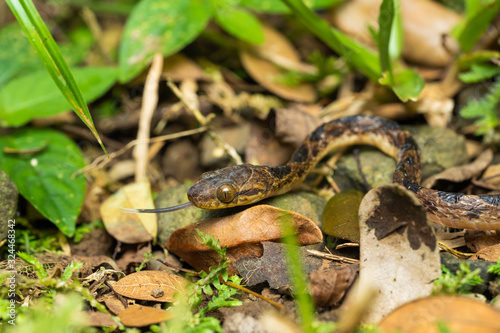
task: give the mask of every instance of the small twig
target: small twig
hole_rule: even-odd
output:
[[[332,254],[322,252],[314,250],[305,250],[308,252],[312,255],[322,258],[331,260],[340,261],[346,263],[355,264],[359,264],[360,262],[359,260],[341,256],[339,256]]]
[[[117,151],[109,154],[109,160],[106,155],[102,155],[98,157],[89,165],[77,171],[74,175],[79,175],[77,174],[88,172],[95,169],[101,168],[105,166],[115,158],[122,155],[126,152],[131,148],[140,143],[138,140],[133,140],[124,147]],[[202,133],[208,129],[204,126],[198,128],[181,132],[165,135],[149,139],[143,143],[150,143],[171,140],[200,133]]]
[[[159,52],[154,56],[153,61],[145,82],[144,92],[140,114],[140,118],[137,139],[140,142],[146,142],[150,137],[150,129],[152,117],[157,105],[158,99],[158,88],[163,66],[163,57]],[[135,182],[139,181],[146,178],[147,167],[149,162],[148,157],[148,143],[141,143],[136,146],[133,153],[136,163]]]
[[[105,45],[102,30],[96,17],[95,13],[87,7],[83,7],[81,14],[83,19],[89,28],[96,42],[98,50],[100,54],[103,58],[106,64],[110,65],[114,63],[113,62]]]
[[[105,285],[109,288],[123,305],[126,309],[128,306],[128,304],[124,297],[117,293],[114,289],[109,283],[108,281],[104,281]]]
[[[209,128],[207,132],[210,137],[219,148],[223,149],[226,154],[230,157],[235,164],[243,164],[241,158],[233,147],[226,143],[210,126],[210,121],[212,117],[205,117],[198,109],[194,107],[187,98],[180,90],[171,80],[167,78],[167,85],[178,98],[183,102],[186,107],[193,115],[200,124]]]

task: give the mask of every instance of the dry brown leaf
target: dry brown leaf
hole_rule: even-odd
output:
[[[438,66],[447,66],[453,59],[453,52],[449,50],[450,43],[443,45],[442,35],[448,35],[460,20],[460,15],[438,3],[426,0],[403,0],[401,4],[402,18],[404,33],[404,41],[403,56],[413,62],[433,67]],[[374,45],[373,38],[368,28],[371,26],[377,29],[379,10],[382,0],[375,1],[371,0],[357,0],[344,2],[340,5],[335,7],[330,17],[333,24],[357,40],[368,45]]]
[[[426,83],[417,101],[410,101],[407,105],[410,110],[423,114],[428,124],[434,127],[438,127],[443,128],[447,126],[451,119],[454,106],[454,101],[449,94],[444,88],[442,84],[430,82],[432,83]]]
[[[500,243],[500,232],[496,231],[466,230],[464,238],[467,246],[470,250],[474,252],[478,252],[485,248],[495,245]]]
[[[289,145],[284,145],[281,141],[277,139],[272,130],[261,121],[252,121],[250,129],[250,135],[246,146],[245,157],[246,162],[249,163],[262,165],[275,166],[281,165],[287,162],[296,148]]]
[[[119,317],[121,321],[125,326],[134,327],[141,327],[159,323],[172,318],[172,314],[166,310],[154,308],[146,306],[138,305],[133,305],[120,312]]]
[[[351,265],[340,268],[332,268],[324,270],[318,270],[314,271],[309,274],[309,289],[316,305],[321,307],[337,305],[344,296],[347,290],[349,289],[357,275],[357,271],[358,265],[356,264]]]
[[[450,168],[431,177],[430,177],[423,182],[423,186],[430,188],[436,184],[438,180],[445,180],[455,182],[461,182],[478,176],[491,162],[493,157],[493,153],[491,149],[487,149],[482,153],[471,163],[464,165]]]
[[[368,192],[362,201],[359,212],[360,220],[360,285],[370,285],[377,290],[378,296],[365,319],[368,322],[377,322],[395,308],[407,302],[430,294],[433,285],[432,281],[439,277],[441,273],[440,257],[435,234],[427,219],[426,211],[415,195],[397,184],[390,184],[377,187]]]
[[[118,325],[112,318],[110,313],[105,313],[98,311],[86,311],[85,314],[88,319],[89,323],[90,326],[97,327],[117,327]]]
[[[279,32],[267,25],[263,25],[263,29],[265,37],[265,42],[259,45],[248,46],[240,48],[240,58],[243,66],[250,76],[261,85],[267,89],[280,97],[294,101],[307,103],[315,101],[317,97],[316,92],[311,84],[307,83],[302,83],[297,86],[288,86],[277,82],[277,78],[283,75],[284,71],[268,59],[271,58],[280,60],[282,67],[301,66],[299,54],[291,43]]]
[[[379,323],[379,328],[387,332],[400,331],[406,333],[424,333],[442,332],[438,326],[438,322],[446,325],[447,331],[457,333],[469,333],[473,332],[490,333],[496,333],[500,331],[500,311],[489,306],[480,301],[471,298],[451,296],[434,296],[417,300],[406,304],[398,308],[391,313]]]
[[[303,143],[307,136],[315,130],[322,123],[319,118],[308,113],[299,107],[291,107],[289,108],[281,108],[275,109],[275,131],[276,135],[283,143],[290,144],[296,147]]]
[[[298,240],[301,245],[307,245],[322,242],[322,233],[315,223],[300,214],[266,205],[256,205],[236,214],[219,218],[206,219],[177,230],[171,235],[166,244],[167,249],[177,255],[198,270],[208,270],[210,266],[216,266],[221,258],[207,246],[201,243],[195,230],[199,229],[202,233],[211,235],[220,241],[221,246],[227,246],[227,257],[233,263],[243,256],[261,256],[263,252],[261,241],[273,241],[283,237],[281,222],[286,219],[292,224],[297,231]],[[228,268],[230,274],[236,274],[236,270],[231,264]]]
[[[168,78],[174,81],[195,80],[209,80],[208,76],[204,73],[203,69],[196,63],[182,54],[178,53],[170,56],[164,59],[162,75],[163,78]]]
[[[117,298],[115,294],[109,294],[105,295],[102,301],[104,302],[108,310],[112,312],[113,314],[117,315],[122,311],[126,308],[125,307],[123,303]]]
[[[149,183],[145,181],[141,181],[124,186],[118,191],[104,201],[100,208],[100,212],[107,231],[116,239],[124,243],[132,244],[150,241],[157,235],[157,219],[156,214],[132,214],[126,213],[119,207],[138,208],[155,208],[153,202]]]
[[[113,285],[113,289],[119,294],[128,298],[160,302],[172,302],[174,299],[173,295],[176,293],[185,293],[185,287],[189,280],[175,274],[163,271],[141,271],[128,275],[121,279]]]
[[[478,185],[488,189],[493,190],[500,191],[500,164],[493,164],[495,165],[490,165],[485,171],[482,176],[480,180],[473,181],[475,185]]]
[[[292,286],[288,277],[288,264],[286,258],[287,245],[273,242],[262,242],[263,252],[261,257],[244,256],[233,263],[238,273],[243,279],[244,284],[251,287],[267,282],[270,288],[279,290],[285,293],[291,293]],[[332,268],[333,265],[331,261],[326,261],[314,256],[311,256],[304,247],[298,249],[301,263],[306,274],[321,269],[325,269]]]
[[[473,260],[482,260],[486,261],[495,262],[500,259],[500,244],[496,244],[482,249],[473,255],[470,259]]]

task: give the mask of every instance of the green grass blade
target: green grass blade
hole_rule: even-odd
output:
[[[40,16],[31,0],[7,0],[7,3],[15,16],[43,64],[61,92],[65,97],[71,107],[82,120],[90,129],[106,154],[106,150],[96,130],[86,103],[70,70],[50,32]]]
[[[379,26],[378,43],[378,47],[382,71],[387,72],[388,78],[390,85],[394,85],[394,79],[392,70],[391,59],[389,48],[391,37],[391,33],[393,25],[395,11],[394,4],[393,0],[384,0],[380,7],[380,13],[378,19]]]
[[[333,50],[342,56],[353,66],[373,81],[377,81],[381,77],[381,73],[379,61],[379,57],[365,47],[357,43],[337,30],[329,26],[328,23],[319,17],[300,0],[282,0],[292,11],[299,21],[308,29],[319,38]]]

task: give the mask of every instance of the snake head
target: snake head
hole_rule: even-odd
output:
[[[259,182],[258,185],[253,184],[252,177],[255,180],[263,178],[259,176],[265,167],[254,166],[247,164],[242,164],[208,172],[203,174],[201,179],[188,190],[188,199],[196,206],[203,209],[219,209],[250,204],[264,198],[259,194],[265,191],[266,185]]]

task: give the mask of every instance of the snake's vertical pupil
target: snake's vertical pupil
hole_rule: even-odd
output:
[[[224,203],[228,203],[232,201],[235,197],[236,195],[236,191],[233,185],[229,184],[225,184],[220,186],[219,186],[217,190],[217,197],[220,201]]]

